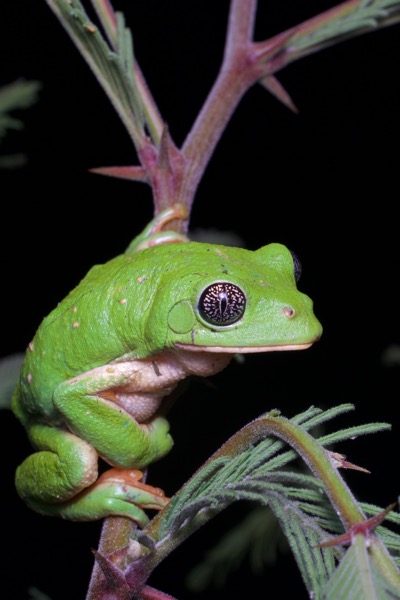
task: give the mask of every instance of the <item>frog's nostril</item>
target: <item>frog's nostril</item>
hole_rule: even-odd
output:
[[[288,318],[293,318],[295,315],[295,310],[294,308],[290,306],[287,306],[283,308],[283,315]]]

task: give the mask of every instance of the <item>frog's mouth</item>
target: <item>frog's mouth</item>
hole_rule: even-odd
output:
[[[250,347],[246,346],[215,346],[199,345],[180,343],[175,343],[174,346],[188,351],[197,352],[239,354],[256,353],[274,351],[280,351],[301,350],[309,348],[316,340],[313,341],[306,343],[277,345],[257,346]]]

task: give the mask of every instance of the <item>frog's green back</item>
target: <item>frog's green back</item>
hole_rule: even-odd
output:
[[[52,411],[52,392],[58,384],[98,366],[103,365],[128,352],[134,352],[134,341],[131,347],[126,340],[129,336],[131,340],[140,339],[140,323],[134,318],[129,319],[130,333],[128,337],[126,314],[140,315],[150,299],[145,297],[149,287],[141,286],[142,278],[149,274],[140,252],[136,255],[122,255],[104,264],[93,267],[79,284],[69,294],[42,322],[28,347],[21,373],[22,392],[31,409],[35,411],[35,398],[40,396],[42,407],[46,405],[48,412]],[[156,278],[158,272],[153,272],[152,279]]]

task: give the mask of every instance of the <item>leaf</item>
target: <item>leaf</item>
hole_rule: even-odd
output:
[[[142,86],[138,71],[139,67],[135,67],[132,36],[130,29],[126,27],[123,13],[115,13],[116,22],[115,45],[110,45],[109,41],[103,36],[101,30],[93,23],[79,0],[46,0],[47,4],[58,18],[99,82],[125,126],[133,141],[138,147],[142,146],[145,135],[145,123],[153,132],[151,119],[144,111]]]
[[[366,539],[364,535],[357,535],[352,544],[341,561],[336,571],[330,579],[323,591],[321,598],[324,600],[336,600],[339,598],[346,598],[346,600],[387,600],[395,598],[400,598],[400,588],[393,585],[384,578],[381,571],[375,561],[371,556],[366,543]]]
[[[9,113],[14,110],[26,108],[32,105],[37,99],[38,92],[41,86],[38,81],[17,81],[0,88],[0,144],[7,134],[9,130],[21,130],[25,126],[23,121],[12,116]],[[20,153],[9,155],[0,155],[0,168],[9,169],[21,167],[26,163],[26,156]]]
[[[173,497],[169,505],[154,518],[144,530],[145,534],[153,538],[155,542],[153,551],[145,558],[150,571],[191,534],[233,502],[240,500],[252,501],[270,509],[276,517],[292,551],[308,591],[315,598],[321,598],[322,590],[331,578],[345,550],[342,546],[320,547],[321,541],[335,534],[343,534],[343,525],[338,516],[337,507],[332,507],[320,478],[288,467],[289,463],[299,456],[295,450],[285,450],[286,443],[270,434],[263,436],[258,428],[265,418],[270,423],[284,423],[292,431],[295,439],[294,447],[299,451],[300,431],[312,441],[313,452],[322,456],[324,442],[332,440],[331,436],[324,437],[317,441],[304,432],[314,429],[324,422],[353,408],[347,404],[325,411],[313,407],[290,420],[281,417],[274,411],[257,419],[232,437]],[[242,524],[238,529],[242,544],[229,543],[232,536],[228,535],[199,567],[194,584],[198,587],[228,574],[229,570],[226,564],[230,562],[234,566],[243,558],[245,547],[250,553],[259,542],[249,519],[246,525]],[[337,439],[345,439],[356,430],[358,434],[387,429],[388,424],[374,423],[346,429],[337,433]],[[400,536],[391,532],[385,536],[392,548],[398,548]],[[386,559],[392,574],[396,580],[394,560],[387,555]],[[217,574],[222,562],[225,566],[222,573]],[[382,554],[382,544],[377,542],[377,547]],[[359,505],[357,511],[362,515],[362,509]],[[377,512],[374,507],[370,507],[370,512]],[[350,495],[349,502],[356,502]],[[264,526],[266,539],[268,534]]]
[[[186,580],[187,588],[197,592],[204,590],[211,585],[220,588],[224,585],[230,573],[237,569],[247,558],[254,573],[259,573],[268,565],[276,562],[278,553],[287,552],[287,545],[274,516],[268,508],[259,507],[250,511],[246,518],[229,530],[205,556],[203,561],[190,571]]]
[[[300,25],[296,33],[288,42],[295,52],[301,49],[305,49],[309,52],[329,46],[339,41],[357,36],[368,31],[397,23],[400,19],[400,2],[396,0],[355,0],[340,4]]]
[[[172,499],[167,509],[161,512],[158,521],[158,537],[169,536],[172,530],[179,527],[188,519],[193,518],[199,526],[208,519],[207,511],[218,512],[235,500],[242,499],[254,500],[265,497],[269,490],[297,496],[298,501],[307,501],[310,486],[317,489],[321,498],[322,483],[316,478],[296,472],[282,470],[299,455],[293,450],[283,450],[286,443],[269,436],[258,443],[251,445],[234,456],[224,455],[213,458],[202,467]],[[348,411],[350,405],[343,405],[332,410],[323,411],[314,408],[293,418],[292,423],[301,423],[304,430],[316,427],[322,422]],[[376,423],[357,427],[358,433],[377,431],[389,428],[387,424]],[[338,438],[343,439],[354,434],[354,428],[349,428]],[[288,483],[296,483],[296,488],[289,487]],[[331,441],[331,436],[327,436],[327,440]]]
[[[23,128],[23,122],[10,116],[9,113],[14,110],[19,109],[26,108],[32,105],[37,99],[38,92],[41,86],[39,82],[35,81],[17,81],[0,88],[0,139],[4,136],[8,129],[19,129]]]
[[[22,353],[15,353],[17,354],[10,355],[0,360],[0,409],[9,409],[11,404],[11,396],[17,384],[23,359],[25,355]]]
[[[271,509],[278,519],[283,532],[287,539],[308,592],[318,599],[318,592],[335,570],[338,557],[343,553],[343,549],[337,548],[322,549],[317,546],[325,531],[316,518],[308,516],[295,501],[283,503],[278,497],[269,502]]]
[[[46,594],[37,588],[33,586],[31,587],[30,587],[28,591],[30,600],[51,600],[51,598]]]

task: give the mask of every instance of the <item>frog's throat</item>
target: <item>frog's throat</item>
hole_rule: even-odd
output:
[[[256,346],[251,347],[245,346],[215,346],[199,345],[179,343],[175,343],[174,346],[188,351],[214,353],[240,354],[249,353],[256,353],[274,351],[302,350],[308,348],[313,345],[314,341],[307,343],[278,345]]]

